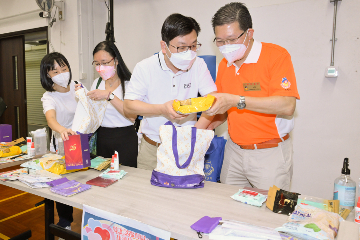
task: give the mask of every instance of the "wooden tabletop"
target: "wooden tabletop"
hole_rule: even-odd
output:
[[[286,222],[288,216],[274,213],[265,207],[265,203],[261,208],[241,203],[229,198],[239,190],[239,187],[224,184],[209,182],[205,182],[205,187],[198,189],[174,189],[157,187],[150,184],[151,171],[133,168],[124,166],[120,166],[120,170],[124,170],[129,173],[122,179],[106,188],[94,186],[89,190],[70,197],[66,197],[52,193],[49,189],[32,189],[18,181],[14,181],[0,182],[2,184],[69,205],[82,209],[83,204],[87,205],[133,219],[158,228],[171,232],[171,237],[181,240],[186,239],[198,239],[197,233],[189,227],[203,216],[218,217],[245,222],[256,225],[274,228],[279,227]],[[89,180],[98,176],[101,172],[91,169],[91,170],[72,173],[63,175],[70,180],[74,180],[84,183]],[[204,236],[203,239],[208,239],[208,236]]]

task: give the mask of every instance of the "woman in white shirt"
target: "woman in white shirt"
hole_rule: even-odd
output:
[[[107,41],[103,41],[96,46],[93,52],[93,65],[101,77],[95,80],[92,85],[91,90],[87,95],[94,100],[100,100],[107,99],[109,102],[101,125],[97,132],[97,155],[107,158],[111,157],[116,150],[119,155],[119,163],[126,166],[137,167],[138,139],[134,125],[134,121],[137,115],[129,116],[133,119],[129,119],[124,116],[123,105],[123,100],[128,82],[129,82],[131,75],[118,50],[114,43]]]
[[[68,135],[76,134],[71,129],[72,124],[77,104],[74,88],[74,83],[71,79],[71,70],[68,62],[62,54],[54,52],[45,56],[42,61],[40,66],[41,76],[41,84],[46,91],[41,99],[43,106],[43,110],[49,127],[53,130],[54,134],[51,139],[50,150],[55,152],[58,148],[58,138],[62,137],[63,141],[68,140]],[[58,135],[57,139],[54,135]]]
[[[53,134],[51,138],[50,150],[54,151],[58,149],[58,140],[60,137],[64,141],[68,140],[68,135],[75,135],[76,133],[71,130],[71,128],[77,104],[74,89],[74,82],[71,81],[71,68],[66,58],[60,53],[55,52],[48,54],[41,60],[40,71],[41,84],[46,91],[41,99],[45,116],[49,127],[53,130]],[[73,221],[73,207],[57,202],[56,205],[59,217],[59,222],[57,225],[71,230],[70,226]]]

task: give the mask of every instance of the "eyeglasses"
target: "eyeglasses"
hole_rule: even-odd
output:
[[[178,53],[183,52],[187,52],[189,49],[196,52],[197,51],[201,48],[202,44],[198,42],[199,43],[189,46],[183,46],[177,47],[170,44],[168,45],[173,47],[176,48]]]
[[[233,39],[221,40],[217,40],[215,37],[213,41],[218,47],[221,46],[225,45],[225,43],[229,44],[233,44],[237,43],[237,42],[240,38],[241,37],[245,34],[247,30],[246,30],[238,37]]]
[[[113,57],[109,62],[105,62],[101,63],[93,61],[92,64],[92,65],[96,67],[97,66],[101,66],[99,65],[105,66],[109,66],[110,64],[114,59]]]

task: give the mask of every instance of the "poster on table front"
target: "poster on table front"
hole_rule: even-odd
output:
[[[128,218],[98,209],[85,205],[83,205],[82,227],[81,232],[81,239],[84,240],[169,240],[171,233]]]

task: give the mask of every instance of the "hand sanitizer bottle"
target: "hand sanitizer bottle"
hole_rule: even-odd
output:
[[[336,200],[340,200],[340,207],[343,208],[349,209],[350,211],[354,208],[355,204],[356,186],[356,182],[351,179],[350,174],[349,163],[349,159],[345,158],[343,163],[343,167],[341,171],[341,176],[337,178],[334,182],[334,195],[333,199]]]

